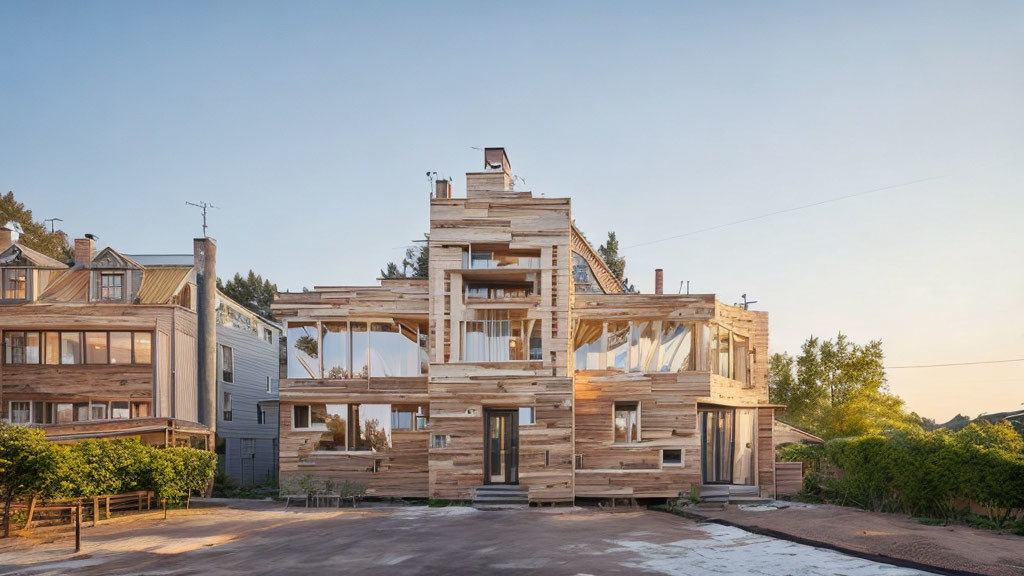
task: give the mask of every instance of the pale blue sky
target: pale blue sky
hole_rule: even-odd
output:
[[[729,303],[745,292],[772,315],[772,350],[795,352],[806,336],[847,332],[857,341],[882,338],[891,366],[1024,357],[1024,168],[1024,2],[484,3],[146,3],[6,1],[0,7],[0,190],[13,190],[40,218],[60,217],[73,237],[90,231],[125,253],[190,252],[200,217],[185,201],[207,200],[224,208],[211,213],[210,232],[218,241],[221,276],[253,268],[289,290],[319,284],[367,284],[427,228],[428,170],[455,177],[456,195],[464,194],[464,173],[483,164],[477,146],[506,146],[514,169],[537,195],[572,196],[576,222],[596,244],[614,229],[625,247],[816,201],[931,177],[943,178],[628,250],[628,274],[643,292],[653,290],[653,268],[665,267],[667,291],[690,279],[693,292],[714,292]],[[916,411],[938,418],[1019,408],[1024,400],[1024,362],[974,367],[890,371],[891,387]]]

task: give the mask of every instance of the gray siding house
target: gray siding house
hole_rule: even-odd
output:
[[[278,441],[279,436],[278,409],[279,345],[281,330],[278,325],[251,312],[218,291],[217,296],[217,405],[216,447],[219,465],[226,475],[242,485],[254,485],[277,479]]]

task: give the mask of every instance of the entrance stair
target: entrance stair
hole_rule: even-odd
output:
[[[753,505],[770,503],[773,500],[760,497],[760,490],[758,486],[733,485],[700,485],[698,492],[698,496],[702,502],[712,503]]]
[[[500,485],[496,484],[479,486],[475,490],[475,495],[472,507],[483,510],[494,510],[523,509],[529,507],[528,489],[515,485]]]

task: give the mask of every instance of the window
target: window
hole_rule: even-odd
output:
[[[540,268],[540,257],[537,251],[528,252],[506,250],[493,252],[463,252],[463,266],[467,268],[478,269],[519,268]]]
[[[3,269],[2,296],[3,299],[12,300],[23,300],[27,298],[27,269]]]
[[[536,424],[535,415],[535,407],[520,407],[518,410],[518,423],[520,426],[527,425],[532,425]]]
[[[746,384],[750,384],[750,375],[748,367],[749,343],[749,339],[734,333],[733,336],[732,373],[732,378]]]
[[[82,364],[81,334],[77,332],[60,332],[61,344],[61,364]]]
[[[100,278],[100,284],[99,299],[104,300],[123,300],[123,289],[124,273],[101,273]]]
[[[260,405],[258,403],[256,408],[257,414],[257,424],[261,425],[265,425],[267,422],[267,413],[265,409]]]
[[[10,408],[9,412],[10,416],[10,422],[13,424],[28,424],[32,423],[32,402],[11,401],[10,404]]]
[[[369,375],[368,356],[369,344],[369,334],[367,324],[359,322],[353,322],[349,324],[352,343],[351,344],[351,364],[352,368],[350,373],[352,378],[367,378]]]
[[[132,333],[128,332],[111,332],[109,335],[109,355],[111,364],[130,364],[132,361]]]
[[[38,364],[40,360],[40,333],[36,332],[4,332],[4,339],[5,353],[4,360],[6,364]]]
[[[694,365],[693,342],[693,325],[674,322],[663,322],[661,333],[661,350],[658,370],[664,372],[677,372],[693,370]]]
[[[70,423],[74,421],[74,405],[70,403],[58,403],[54,405],[55,415],[53,421],[58,424]]]
[[[574,325],[573,338],[575,349],[575,370],[595,370],[610,369],[634,372],[678,372],[696,370],[697,358],[694,334],[697,325],[670,321],[632,321],[604,322],[596,320],[583,320]]]
[[[431,436],[431,448],[434,449],[446,448],[450,442],[450,436],[446,435],[435,434]]]
[[[91,406],[90,418],[94,420],[102,420],[107,418],[107,410],[108,406],[104,403],[93,403]]]
[[[108,364],[108,345],[106,332],[85,332],[86,364]]]
[[[110,403],[111,419],[130,419],[130,411],[129,402],[123,401],[115,401]]]
[[[150,416],[150,404],[146,402],[133,402],[131,405],[131,418],[146,418]]]
[[[349,359],[350,341],[347,322],[326,322],[321,324],[323,358],[323,365],[326,378],[335,379],[349,378],[351,374]]]
[[[225,392],[223,394],[222,411],[223,409],[223,419],[226,423],[232,421],[232,400],[231,393]]]
[[[575,348],[575,370],[597,370],[604,369],[604,323],[597,321],[581,321],[576,323],[574,330],[573,337]]]
[[[320,363],[320,350],[316,323],[289,323],[287,331],[288,346],[287,351],[287,374],[289,378],[321,378]]]
[[[266,380],[266,391],[267,393],[271,393],[273,392],[272,385],[272,377],[267,375]]]
[[[427,419],[422,406],[392,406],[391,417],[391,430],[423,430],[427,428]]]
[[[293,429],[297,430],[308,429],[310,428],[310,406],[298,405],[293,406]]]
[[[43,337],[44,351],[44,363],[50,365],[55,365],[60,364],[60,334],[57,332],[45,332]]]
[[[263,328],[263,339],[267,342],[268,342],[272,343],[273,339],[273,335],[272,331],[268,328]]]
[[[638,402],[616,402],[614,405],[614,442],[619,443],[636,443],[640,442],[640,414]]]
[[[152,361],[151,344],[152,334],[148,332],[133,332],[133,355],[135,364],[150,364]]]
[[[310,429],[325,432],[321,434],[316,449],[322,451],[385,451],[391,447],[392,414],[390,404],[327,404],[310,406],[312,420]]]
[[[233,383],[233,348],[224,345],[220,345],[220,356],[219,354],[221,378],[225,383]]]
[[[467,283],[465,290],[465,298],[492,299],[499,299],[522,298],[531,296],[534,292],[534,288],[532,283],[481,284],[474,283]]]
[[[664,449],[662,452],[662,466],[682,466],[683,462],[682,459],[682,449]]]
[[[479,310],[476,319],[462,322],[462,360],[468,362],[498,362],[542,359],[542,349],[540,343],[540,322],[536,320],[512,317],[512,312],[505,310]]]
[[[419,365],[418,334],[416,325],[410,326],[400,323],[372,323],[370,327],[369,348],[369,364],[371,377],[408,377],[420,375]]]
[[[628,367],[630,340],[630,324],[627,322],[609,322],[606,326],[605,331],[607,343],[607,356],[606,363],[608,368],[626,370]]]

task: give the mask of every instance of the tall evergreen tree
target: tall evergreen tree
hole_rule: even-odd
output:
[[[225,285],[219,277],[217,281],[217,288],[229,297],[251,311],[269,319],[273,319],[271,308],[274,295],[277,291],[277,286],[250,269],[247,276],[243,277],[237,273]]]

